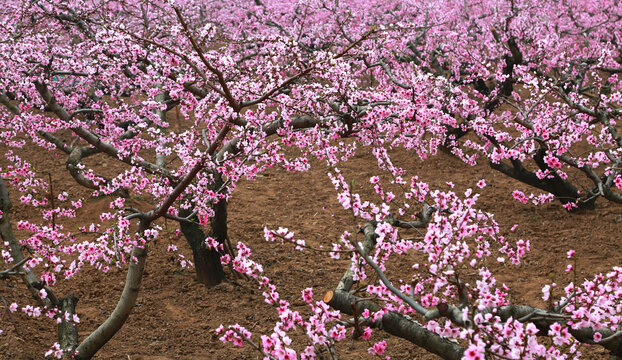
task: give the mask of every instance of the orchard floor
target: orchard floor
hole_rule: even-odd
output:
[[[504,234],[514,240],[527,239],[531,241],[531,251],[520,266],[498,265],[493,267],[500,280],[510,287],[511,302],[545,307],[540,290],[550,279],[550,274],[555,272],[555,282],[563,286],[572,276],[564,271],[568,261],[565,254],[570,248],[577,251],[579,278],[591,278],[592,274],[605,271],[622,263],[622,249],[619,237],[622,226],[622,207],[599,199],[595,211],[568,213],[557,203],[540,206],[524,205],[511,198],[511,192],[517,188],[528,193],[538,192],[483,166],[470,167],[448,154],[441,153],[423,162],[405,151],[394,151],[396,162],[405,169],[407,176],[417,175],[432,188],[447,189],[446,181],[454,181],[458,194],[469,188],[477,189],[481,194],[478,207],[495,214]],[[192,256],[185,241],[169,230],[151,246],[138,303],[125,326],[96,355],[96,359],[156,360],[175,359],[262,359],[261,355],[248,345],[241,348],[220,342],[214,330],[221,324],[241,324],[255,334],[270,333],[278,317],[275,309],[264,302],[261,293],[252,281],[237,278],[227,269],[228,281],[214,288],[207,288],[197,283],[193,271],[181,269],[167,250],[168,244],[176,244],[186,256]],[[290,173],[274,167],[253,181],[241,181],[234,193],[229,210],[230,237],[233,243],[244,242],[253,249],[253,258],[264,266],[265,274],[271,278],[283,297],[304,316],[309,315],[309,308],[301,301],[300,290],[313,286],[315,299],[320,300],[326,291],[335,287],[347,265],[346,260],[334,261],[325,253],[306,250],[302,252],[294,251],[290,244],[266,243],[263,237],[263,227],[287,227],[309,245],[329,247],[344,230],[352,230],[357,223],[337,202],[336,193],[326,174],[329,170],[319,161],[306,173]],[[74,279],[60,282],[55,289],[60,297],[70,292],[79,298],[77,309],[80,318],[79,330],[81,340],[104,321],[114,308],[123,287],[125,271],[114,269],[107,275],[87,267]],[[32,319],[19,312],[13,314],[14,323],[0,308],[0,359],[40,359],[55,339],[55,327],[49,319]],[[367,200],[379,201],[369,184],[369,178],[377,173],[376,160],[363,147],[352,160],[339,165],[348,181],[354,180],[354,188]],[[40,172],[52,171],[55,187],[82,196],[89,194],[64,175],[64,157],[54,157],[38,148],[23,157],[32,159]],[[376,331],[372,341],[386,339],[389,345],[387,354],[394,359],[437,359],[410,343]],[[109,200],[88,198],[77,219],[65,222],[67,229],[75,229],[76,224],[90,223],[92,217],[107,209]],[[33,303],[20,281],[0,281],[0,293],[9,303],[16,302],[22,305]],[[337,346],[341,359],[369,359],[366,342],[349,338]],[[36,218],[19,201],[17,192],[11,189],[14,204],[13,219]],[[589,358],[607,358],[599,347],[585,348]],[[115,161],[102,157],[89,160],[104,166]],[[474,186],[483,177],[489,185],[481,191]],[[513,224],[520,224],[514,233],[509,231]],[[171,221],[165,225],[173,229]],[[406,262],[400,268],[408,269]]]

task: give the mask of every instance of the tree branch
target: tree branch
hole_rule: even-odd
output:
[[[461,360],[465,349],[457,343],[442,337],[435,333],[428,330],[420,324],[394,312],[386,312],[378,322],[374,323],[375,327],[380,327],[388,333],[406,340],[421,347],[427,351],[437,355],[446,360]],[[354,315],[353,309],[356,309],[356,314],[361,314],[366,309],[372,312],[377,312],[382,309],[380,306],[370,301],[362,299],[358,297],[343,291],[335,290],[334,292],[330,291],[324,296],[324,302],[336,309],[344,313]]]

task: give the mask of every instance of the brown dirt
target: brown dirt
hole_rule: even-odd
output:
[[[170,231],[151,246],[141,292],[135,310],[122,330],[96,355],[97,359],[167,360],[172,359],[261,359],[261,355],[249,347],[238,348],[220,342],[213,331],[221,324],[241,324],[256,334],[269,333],[277,318],[275,309],[265,303],[254,283],[228,275],[230,281],[214,288],[207,288],[195,282],[193,271],[180,270],[165,250],[169,243],[176,243],[187,256],[191,255],[185,241]],[[476,181],[485,177],[489,185],[482,192],[479,207],[495,214],[505,233],[517,240],[522,238],[531,240],[532,250],[521,266],[496,266],[498,277],[510,287],[512,302],[544,306],[540,290],[554,271],[557,284],[563,284],[571,278],[563,271],[567,263],[565,252],[569,249],[577,250],[579,277],[588,277],[622,263],[622,252],[618,237],[621,229],[622,207],[600,200],[595,211],[569,214],[556,203],[538,207],[522,205],[511,198],[511,191],[517,188],[529,193],[535,191],[483,166],[469,167],[450,155],[442,153],[424,162],[403,151],[394,151],[396,162],[405,168],[408,176],[418,175],[433,188],[447,189],[446,181],[453,181],[458,189],[475,188]],[[292,251],[292,246],[264,242],[262,232],[263,227],[287,227],[310,245],[328,247],[345,230],[352,229],[356,222],[339,205],[323,164],[316,161],[312,172],[291,174],[280,169],[271,169],[254,181],[240,181],[230,205],[230,235],[233,243],[243,241],[253,249],[255,260],[264,265],[265,272],[277,286],[283,297],[305,316],[310,312],[300,299],[300,290],[313,286],[315,297],[318,301],[326,291],[334,287],[345,269],[346,261],[332,261],[326,253]],[[61,297],[70,291],[79,298],[77,311],[81,319],[79,329],[81,339],[95,329],[114,308],[123,286],[125,271],[114,269],[107,275],[87,267],[75,279],[61,282],[55,289]],[[17,312],[13,324],[5,314],[0,315],[0,359],[40,359],[49,345],[55,342],[55,328],[48,319],[30,319]],[[376,173],[376,160],[362,148],[359,154],[340,166],[347,179],[355,179],[355,188],[370,200],[378,200],[368,184],[368,178]],[[84,196],[89,193],[64,176],[64,157],[53,157],[37,148],[28,148],[25,157],[33,160],[40,171],[53,171],[55,189],[68,188],[70,193]],[[395,359],[436,359],[411,344],[376,331],[373,342],[385,337],[389,343],[388,354]],[[90,217],[108,208],[108,200],[91,198],[86,201],[78,220],[65,222],[70,230],[77,223],[90,223]],[[31,303],[22,284],[14,280],[0,282],[0,294],[10,302]],[[349,338],[337,346],[343,359],[371,358],[366,352],[367,344]],[[13,190],[14,211],[12,219],[35,218],[32,210],[18,204],[18,194]],[[590,352],[592,358],[605,358],[604,352],[596,348]],[[113,160],[96,157],[93,161],[110,164]],[[520,225],[516,232],[510,234],[509,229],[514,224]]]

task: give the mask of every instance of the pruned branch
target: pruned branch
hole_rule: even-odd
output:
[[[376,244],[376,240],[378,236],[375,232],[375,224],[368,222],[361,229],[365,237],[363,242],[363,246],[362,250],[364,254],[369,254]],[[353,271],[349,267],[340,280],[336,288],[336,292],[337,291],[351,292],[350,291],[354,283],[353,278]]]
[[[442,337],[435,333],[428,330],[420,324],[401,315],[394,312],[386,312],[379,321],[372,325],[378,327],[390,334],[407,340],[419,346],[427,351],[437,355],[446,360],[457,360],[462,358],[465,348],[455,342]],[[340,290],[336,290],[327,292],[324,298],[324,302],[336,309],[347,314],[353,315],[353,309],[356,309],[357,314],[363,313],[366,309],[372,312],[377,312],[382,309],[380,306],[368,300],[364,300],[356,296]]]

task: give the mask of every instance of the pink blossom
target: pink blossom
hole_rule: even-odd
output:
[[[543,296],[542,297],[543,300],[546,301],[549,299],[550,295],[550,290],[551,286],[549,285],[545,285],[542,289]]]
[[[463,359],[468,360],[482,360],[484,359],[484,355],[482,351],[474,344],[472,344],[465,350]]]
[[[384,354],[385,351],[387,346],[386,341],[382,340],[384,341],[377,342],[373,344],[373,346],[368,349],[368,352],[373,355],[380,355]]]

